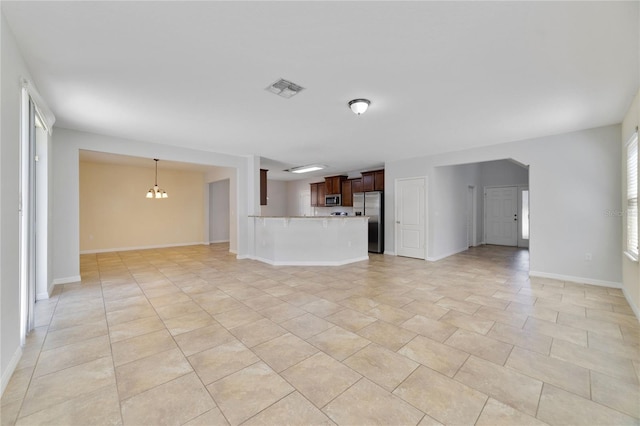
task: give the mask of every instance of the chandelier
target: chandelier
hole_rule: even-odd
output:
[[[157,168],[159,159],[154,159],[155,163],[155,183],[153,187],[149,189],[149,190],[146,195],[146,198],[168,198],[168,194],[162,189],[158,187],[157,180]]]

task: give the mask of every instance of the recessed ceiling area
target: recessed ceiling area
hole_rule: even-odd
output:
[[[260,155],[271,179],[307,179],[281,170],[313,163],[328,165],[322,176],[368,169],[385,162],[562,133],[620,123],[639,86],[639,2],[290,2],[146,1],[142,2],[2,1],[1,8],[23,54],[36,86],[58,119],[56,126],[124,138],[236,155]],[[306,89],[288,100],[271,94],[265,86],[282,78],[301,84]],[[368,98],[372,103],[366,114],[355,116],[347,103],[356,98]]]
[[[79,150],[79,160],[82,162],[88,162],[108,164],[113,164],[141,168],[147,168],[151,169],[155,168],[155,163],[153,158],[147,158],[130,156],[86,150]],[[165,169],[187,171],[206,173],[214,170],[219,167],[191,163],[179,162],[168,160],[160,160],[158,166],[160,170]]]

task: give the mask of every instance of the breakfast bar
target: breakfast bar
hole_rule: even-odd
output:
[[[252,216],[255,227],[254,251],[256,260],[275,265],[317,265],[334,266],[343,265],[368,259],[368,216],[295,216],[291,217],[257,216]]]

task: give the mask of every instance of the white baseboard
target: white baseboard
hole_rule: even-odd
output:
[[[6,368],[6,369],[2,374],[0,381],[0,396],[2,396],[21,358],[23,353],[22,349],[19,345]]]
[[[55,285],[52,281],[47,287],[47,288],[46,292],[37,293],[36,296],[36,301],[49,299],[53,291]]]
[[[389,251],[385,250],[384,253],[384,255],[387,255],[396,256],[396,252],[394,251]]]
[[[529,276],[533,277],[537,277],[554,279],[562,281],[566,281],[576,283],[593,285],[607,287],[622,289],[622,283],[609,281],[599,280],[582,277],[571,276],[559,274],[536,271],[529,271]]]
[[[275,261],[268,259],[257,257],[250,257],[254,260],[256,260],[275,266],[341,266],[357,262],[369,260],[369,255],[358,258],[355,258],[342,261]]]
[[[184,243],[168,244],[160,245],[138,246],[132,247],[110,248],[104,249],[84,250],[80,251],[80,254],[91,254],[100,253],[117,252],[124,251],[143,250],[164,248],[181,247],[185,246],[202,245],[206,245],[209,243],[203,242],[190,242],[188,243]]]
[[[65,277],[59,278],[55,278],[52,283],[52,287],[56,285],[62,284],[66,284],[70,283],[79,282],[81,281],[81,277],[82,276],[79,275],[75,276]]]
[[[622,290],[625,297],[625,298],[632,309],[635,315],[639,322],[640,322],[640,310],[638,307],[627,292],[625,288],[623,286]]]
[[[231,241],[228,239],[224,240],[220,240],[210,241],[206,244],[226,243],[228,243]]]
[[[457,249],[449,253],[443,255],[430,257],[432,256],[427,256],[426,260],[429,261],[435,262],[456,254],[457,254],[464,251],[468,249],[468,247],[464,247],[464,248]]]

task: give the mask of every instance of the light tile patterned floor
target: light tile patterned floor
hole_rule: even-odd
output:
[[[2,399],[2,425],[51,423],[61,425],[123,424],[128,425],[239,425],[323,424],[358,425],[438,425],[513,425],[540,424],[607,425],[640,424],[640,326],[620,290],[528,277],[528,251],[492,246],[479,247],[435,263],[373,254],[368,261],[342,267],[274,267],[253,261],[235,259],[225,244],[81,256],[82,282],[58,286],[52,299],[37,303],[37,328],[30,334],[23,357]]]

